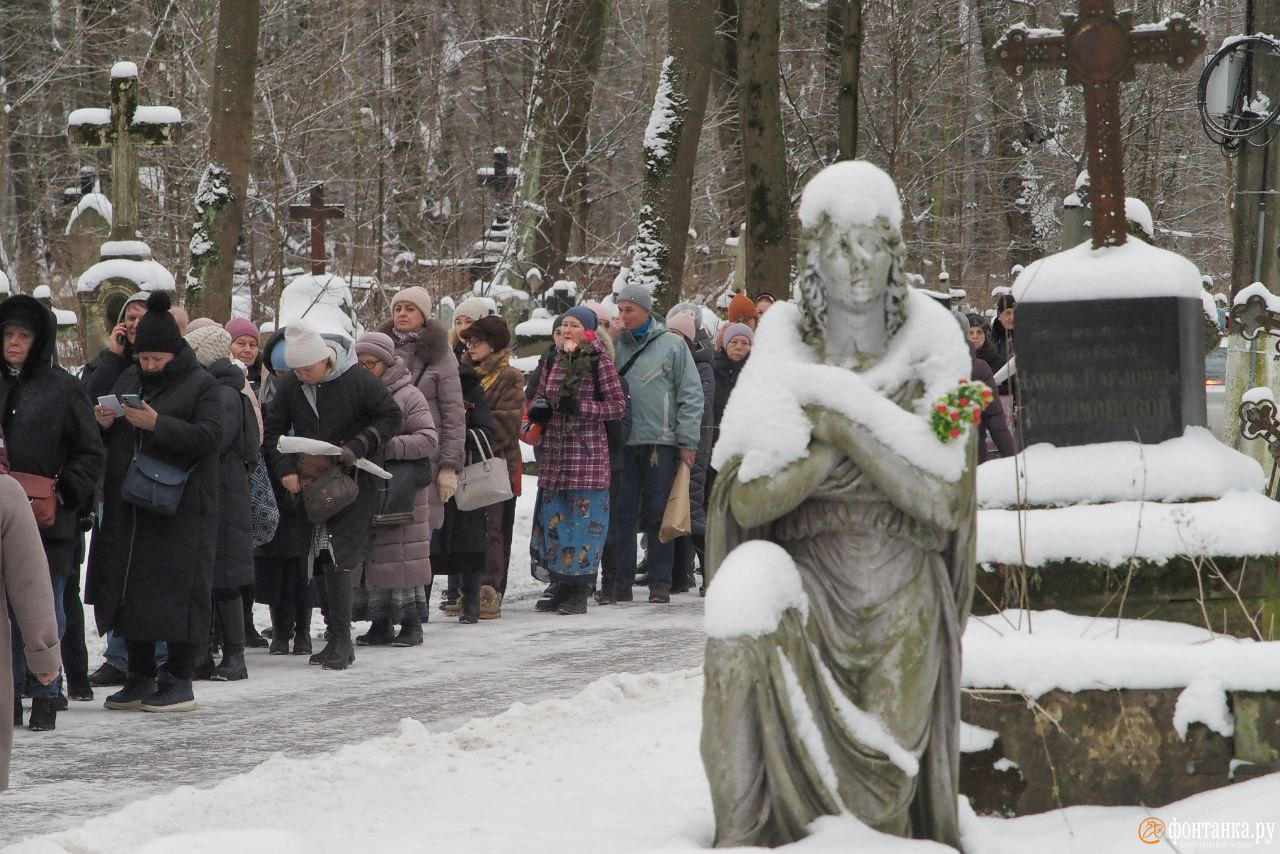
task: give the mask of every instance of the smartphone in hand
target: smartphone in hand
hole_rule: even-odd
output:
[[[121,403],[125,406],[136,408],[141,408],[143,404],[139,395],[137,394],[120,394],[118,397]]]

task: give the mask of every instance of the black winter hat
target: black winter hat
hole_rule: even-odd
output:
[[[46,315],[49,311],[41,303],[29,296],[20,294],[12,297],[5,301],[0,326],[8,326],[12,325],[22,327],[38,336],[46,330]]]
[[[133,348],[136,353],[153,352],[179,353],[186,344],[170,311],[171,301],[169,294],[163,291],[151,292],[146,301],[147,313],[138,321],[135,344]]]

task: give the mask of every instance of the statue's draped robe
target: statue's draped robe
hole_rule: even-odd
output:
[[[842,447],[814,438],[809,458],[764,481],[739,483],[737,458],[720,471],[709,509],[709,563],[712,572],[736,545],[755,538],[777,542],[792,556],[809,602],[807,617],[795,608],[785,611],[776,631],[759,637],[711,638],[707,644],[702,752],[712,791],[718,846],[781,845],[802,838],[815,817],[847,811],[877,830],[902,836],[931,839],[960,848],[957,818],[961,635],[972,597],[974,557],[971,466],[958,484],[930,476],[880,444],[861,467]],[[881,751],[864,743],[841,710],[849,703],[880,718],[899,746],[919,759],[918,775],[910,775]],[[918,506],[897,506],[872,475],[915,480],[914,485],[898,480],[888,492],[928,495]],[[920,390],[914,383],[894,396],[900,405]],[[859,429],[841,417],[842,430]]]

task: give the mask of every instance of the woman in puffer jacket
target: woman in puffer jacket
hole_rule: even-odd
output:
[[[358,645],[408,647],[423,643],[422,622],[427,616],[426,586],[432,578],[430,557],[431,539],[429,488],[431,459],[437,454],[439,437],[426,399],[413,383],[407,367],[397,356],[391,337],[377,332],[361,335],[356,344],[357,363],[380,379],[405,416],[402,428],[387,444],[385,458],[388,463],[399,460],[416,461],[423,467],[423,486],[418,489],[413,503],[412,520],[398,525],[374,525],[366,559],[353,578],[354,594],[353,619],[373,621],[369,632],[357,638]],[[401,632],[394,635],[392,626],[399,622]]]

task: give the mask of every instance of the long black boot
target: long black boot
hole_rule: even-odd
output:
[[[311,655],[313,650],[311,634],[311,628],[312,608],[309,604],[297,606],[294,610],[294,638],[293,655]]]
[[[355,652],[351,634],[353,599],[352,578],[350,572],[329,563],[324,569],[324,578],[329,606],[328,623],[331,635],[332,651],[330,655],[323,663],[323,668],[327,670],[344,670],[355,661]]]
[[[480,591],[483,572],[479,569],[462,573],[459,582],[459,602],[460,606],[459,615],[459,623],[474,624],[480,620]]]
[[[269,645],[269,655],[288,655],[290,643],[294,632],[294,616],[292,608],[272,605],[270,611],[272,626],[272,638]]]
[[[321,613],[326,629],[324,635],[326,642],[319,652],[312,654],[309,658],[309,665],[323,665],[332,654],[334,645],[332,637],[331,622],[332,605],[326,580],[326,571],[333,563],[324,562],[320,564],[323,569],[314,580]]]
[[[242,600],[238,592],[234,599],[216,599],[215,604],[222,621],[224,642],[221,662],[212,671],[209,678],[213,681],[237,681],[248,678],[244,654],[246,643],[246,633]]]
[[[243,617],[243,624],[245,631],[245,647],[250,648],[269,648],[269,641],[259,633],[254,622],[253,612],[254,598],[254,585],[244,585],[239,588]]]

